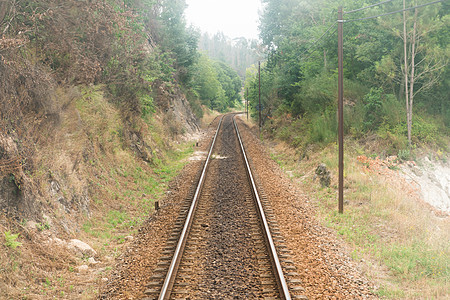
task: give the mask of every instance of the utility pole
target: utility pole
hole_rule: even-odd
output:
[[[339,192],[338,207],[339,213],[343,213],[343,207],[344,197],[343,193],[344,181],[344,144],[343,115],[343,12],[342,7],[339,7],[338,14],[338,74],[338,126],[339,136],[338,138],[339,142],[339,164],[338,162],[339,170]]]
[[[258,108],[259,112],[259,133],[261,133],[262,122],[261,117],[261,113],[262,109],[261,104],[261,81],[260,66],[261,62],[259,60],[258,64],[258,68],[259,86],[259,104]]]
[[[248,87],[246,90],[246,107],[247,121],[248,121],[249,110],[249,106],[248,91]]]

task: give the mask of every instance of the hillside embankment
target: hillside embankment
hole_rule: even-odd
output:
[[[183,53],[174,53],[172,49],[186,42],[185,29],[180,17],[177,30],[167,30],[166,20],[176,18],[160,14],[168,7],[145,1],[131,1],[126,5],[121,1],[38,1],[0,1],[0,284],[0,298],[15,299],[27,298],[38,299],[82,299],[95,297],[101,281],[106,279],[116,257],[140,226],[154,210],[155,202],[163,197],[169,181],[181,171],[195,143],[191,138],[201,136],[200,121],[192,111],[192,105],[196,100],[185,84],[189,65],[176,62]],[[176,34],[178,45],[170,44]],[[195,46],[189,54],[195,56]],[[202,109],[198,104],[196,114]]]
[[[190,136],[200,136],[200,123],[193,115],[186,100],[180,91],[170,92],[162,88],[159,97],[167,97],[160,100],[169,104],[166,109],[157,111],[145,119],[136,119],[132,125],[122,118],[121,111],[106,98],[101,86],[79,86],[65,89],[57,88],[57,94],[63,105],[58,110],[57,121],[52,122],[36,132],[37,141],[27,159],[27,165],[20,162],[15,166],[4,163],[20,160],[23,137],[34,138],[33,136],[0,132],[0,145],[3,175],[0,185],[0,203],[2,210],[0,217],[0,231],[2,235],[0,273],[1,297],[19,298],[23,296],[45,299],[49,297],[74,298],[91,298],[95,296],[100,281],[107,277],[115,256],[121,254],[121,249],[154,210],[154,203],[163,196],[168,183],[184,166],[186,157],[193,151],[194,141],[190,140]]]

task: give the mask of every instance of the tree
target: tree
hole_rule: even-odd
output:
[[[186,28],[186,22],[184,16],[184,11],[187,6],[185,0],[162,0],[160,18],[162,25],[161,43],[164,50],[173,52],[176,63],[176,67],[180,81],[184,84],[190,84],[191,76],[191,69],[198,58],[197,46],[198,46],[199,33],[193,28]]]
[[[439,76],[442,70],[448,64],[448,58],[443,55],[439,48],[432,44],[425,44],[427,35],[444,25],[438,16],[423,15],[419,21],[418,14],[418,9],[416,8],[412,17],[407,18],[407,12],[403,10],[403,32],[401,36],[403,43],[403,63],[402,70],[404,81],[407,121],[407,132],[408,144],[411,145],[413,110],[414,99],[417,94],[423,90],[430,88],[438,82]],[[407,28],[410,21],[412,24],[412,29],[408,32]],[[406,0],[403,0],[403,9],[406,9]],[[435,9],[431,8],[424,11],[432,10],[435,15]],[[417,84],[420,84],[417,90],[414,89]]]

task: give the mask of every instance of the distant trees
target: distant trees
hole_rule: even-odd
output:
[[[235,69],[242,78],[245,76],[246,68],[257,62],[260,55],[258,47],[258,42],[255,40],[248,40],[242,37],[231,40],[222,33],[220,32],[212,36],[207,33],[202,34],[200,38],[199,47],[200,50],[207,53],[211,58],[225,63]]]
[[[198,94],[203,104],[209,108],[223,112],[228,108],[236,107],[237,102],[241,100],[240,93],[242,84],[237,72],[222,62],[213,61],[205,55],[201,55],[197,65],[193,76],[194,88]]]
[[[413,118],[413,113],[435,115],[433,122],[450,125],[450,114],[448,93],[449,85],[447,65],[450,57],[448,42],[450,38],[448,27],[450,20],[448,6],[440,3],[384,17],[344,23],[344,66],[346,111],[353,116],[345,125],[345,130],[359,136],[369,131],[393,132],[399,137],[398,144],[403,146],[431,135],[423,133],[427,130],[421,117]],[[335,111],[337,87],[336,83],[337,57],[336,14],[338,6],[342,5],[346,11],[367,6],[367,1],[353,1],[320,0],[316,1],[294,0],[262,0],[265,5],[261,18],[260,35],[264,45],[268,50],[262,72],[262,80],[269,85],[264,87],[267,99],[263,114],[266,121],[274,114],[288,114],[299,120],[311,133],[314,128],[326,128],[330,132],[334,132],[335,124],[325,120],[334,118],[330,112]],[[359,19],[424,4],[426,0],[410,1],[404,0],[404,7],[401,1],[395,1],[346,15],[343,19]],[[407,116],[401,121],[390,111],[387,105]],[[256,78],[246,81],[246,87],[253,91]],[[367,119],[373,109],[377,111],[376,119]],[[251,102],[257,103],[257,95],[250,92]],[[408,103],[401,107],[397,103]],[[320,125],[318,120],[324,120]]]

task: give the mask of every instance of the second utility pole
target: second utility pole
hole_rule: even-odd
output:
[[[261,113],[262,109],[261,104],[261,83],[260,66],[260,60],[258,63],[258,67],[259,85],[259,104],[258,108],[259,112],[259,132],[261,133],[262,120],[261,119]]]

